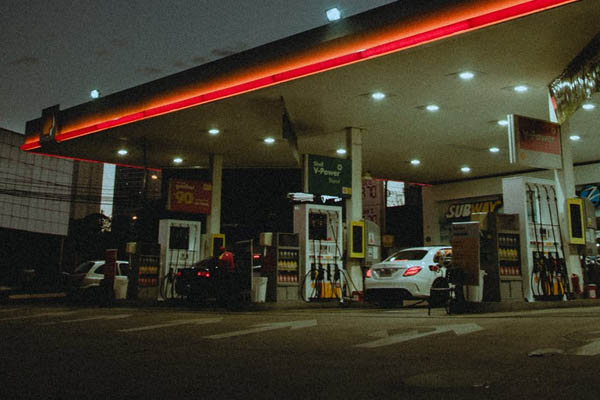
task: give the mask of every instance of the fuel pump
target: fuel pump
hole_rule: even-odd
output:
[[[596,233],[597,225],[595,208],[592,202],[586,198],[572,198],[567,199],[568,211],[568,233],[569,243],[577,248],[577,252],[579,256],[582,269],[586,295],[590,298],[596,298],[598,287],[600,284],[600,267],[598,264],[598,248],[596,244]]]
[[[557,200],[555,182],[551,180],[526,177],[512,177],[502,179],[504,208],[504,214],[519,214],[519,228],[520,248],[518,253],[520,258],[521,276],[511,276],[510,283],[510,288],[519,281],[522,282],[523,294],[528,301],[545,300],[563,300],[570,291],[566,263],[565,246],[562,240],[559,212],[559,205]]]
[[[314,301],[330,299],[338,299],[342,301],[342,289],[344,285],[343,260],[343,245],[342,208],[337,206],[309,204],[294,205],[294,232],[298,233],[300,245],[300,254],[301,274],[303,281],[300,289],[302,297],[307,301]]]
[[[174,282],[178,269],[190,267],[201,258],[200,250],[201,228],[201,222],[197,221],[176,220],[170,219],[164,219],[159,221],[159,242],[161,246],[160,279],[161,277],[159,299],[166,300],[176,296]]]
[[[366,235],[366,242],[365,267],[368,268],[372,265],[377,263],[381,261],[382,256],[381,247],[381,235],[380,228],[374,221],[365,220]]]

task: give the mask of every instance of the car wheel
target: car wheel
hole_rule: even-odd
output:
[[[449,291],[440,291],[431,290],[429,299],[428,297],[428,302],[431,307],[435,307],[444,304],[448,301],[449,297]],[[448,283],[446,279],[437,279],[432,283],[431,289],[448,289],[449,287]]]

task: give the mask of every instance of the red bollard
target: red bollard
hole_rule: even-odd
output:
[[[578,295],[582,293],[581,288],[579,282],[579,276],[575,274],[572,274],[571,277],[571,285],[573,293]]]

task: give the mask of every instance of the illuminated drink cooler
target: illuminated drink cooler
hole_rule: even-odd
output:
[[[294,233],[288,233],[278,232],[273,234],[273,241],[271,246],[266,247],[267,254],[263,261],[263,277],[268,278],[268,282],[266,285],[266,301],[274,301],[299,300],[299,287],[301,278],[299,257],[300,255],[300,249],[298,245],[298,234]]]
[[[135,299],[153,301],[157,299],[159,290],[160,249],[160,245],[156,243],[132,242],[127,244],[127,252],[129,255],[131,268],[128,282],[127,295],[127,299]]]

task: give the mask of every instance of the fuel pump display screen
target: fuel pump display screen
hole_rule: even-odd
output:
[[[327,240],[327,215],[318,213],[309,213],[308,217],[309,219],[309,240]]]
[[[184,227],[170,226],[170,232],[169,249],[180,250],[187,250],[189,246],[189,227]]]
[[[581,209],[579,205],[571,203],[569,205],[570,209],[571,221],[571,236],[574,238],[583,238],[583,228],[581,222],[582,218],[581,215]]]

